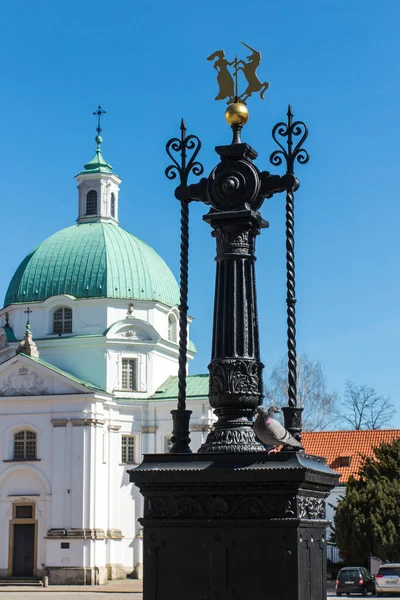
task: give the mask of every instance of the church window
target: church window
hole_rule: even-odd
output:
[[[19,505],[15,506],[15,518],[18,519],[24,519],[28,518],[29,519],[33,518],[33,505],[25,504],[21,504],[23,505]]]
[[[135,436],[122,436],[121,453],[121,462],[124,463],[132,464],[136,461],[134,459],[135,457]]]
[[[36,443],[37,441],[35,432],[27,430],[23,430],[25,431],[20,431],[14,434],[14,460],[29,460],[36,459]]]
[[[168,317],[168,340],[176,343],[177,341],[177,321],[175,315],[171,313]]]
[[[87,193],[86,200],[86,215],[93,215],[97,213],[97,193],[95,190],[91,190]]]
[[[111,217],[115,217],[115,197],[114,193],[111,193],[111,205],[110,209]]]
[[[57,334],[68,333],[72,333],[72,309],[68,308],[60,308],[55,310],[53,314],[53,333],[59,333]]]
[[[137,389],[137,359],[122,359],[122,380],[121,382],[122,386],[122,390],[127,390],[131,391]]]

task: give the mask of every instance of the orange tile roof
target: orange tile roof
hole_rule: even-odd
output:
[[[303,432],[302,437],[302,443],[307,454],[315,455],[324,457],[331,468],[341,474],[339,484],[345,484],[350,475],[356,476],[362,463],[361,455],[373,456],[373,447],[379,446],[382,442],[391,442],[400,437],[400,429],[388,429],[386,430],[357,430],[335,431],[309,432]],[[350,466],[343,466],[344,458],[350,457]]]

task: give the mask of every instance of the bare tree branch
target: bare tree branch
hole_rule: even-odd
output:
[[[378,429],[387,424],[391,421],[395,413],[394,405],[390,401],[390,397],[380,396],[376,393],[375,389],[364,385],[357,385],[351,381],[347,381],[346,384],[344,398],[339,409],[336,413],[343,426],[356,430],[367,429]]]
[[[304,407],[303,418],[303,428],[307,431],[322,430],[333,424],[336,417],[336,406],[338,398],[336,393],[328,393],[326,389],[326,381],[319,361],[312,361],[305,355],[298,356],[297,369],[297,396],[299,406]],[[288,397],[287,390],[288,386],[287,381],[287,365],[285,357],[276,365],[271,374],[269,382],[265,389],[266,402],[270,404],[274,404],[281,406],[287,405]]]

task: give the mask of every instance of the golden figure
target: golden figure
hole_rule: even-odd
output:
[[[219,92],[214,100],[221,100],[228,99],[227,104],[238,103],[245,103],[248,98],[254,93],[259,92],[261,99],[264,99],[264,93],[269,87],[269,83],[260,81],[256,72],[261,62],[261,53],[243,42],[240,42],[245,46],[251,50],[251,54],[247,57],[247,62],[242,60],[238,60],[236,56],[231,63],[225,57],[225,53],[222,49],[215,52],[206,59],[210,61],[215,60],[213,66],[218,72],[217,80],[219,85]],[[246,90],[239,97],[238,88],[238,74],[241,70],[247,82]],[[233,67],[233,74],[229,71],[228,67]]]
[[[217,59],[212,66],[218,71],[217,80],[219,87],[219,92],[214,100],[223,100],[228,98],[228,104],[234,101],[235,94],[234,93],[234,81],[232,76],[228,69],[235,61],[229,62],[225,57],[225,53],[222,49],[215,52],[206,59],[210,61]]]
[[[247,57],[248,62],[247,63],[241,60],[237,61],[237,71],[242,70],[247,81],[248,85],[245,91],[240,97],[240,101],[244,102],[255,92],[260,92],[261,99],[264,99],[264,94],[269,86],[269,82],[261,82],[257,76],[256,71],[261,61],[261,53],[255,50],[243,42],[240,42],[252,51],[251,55]],[[239,66],[240,63],[243,66]]]

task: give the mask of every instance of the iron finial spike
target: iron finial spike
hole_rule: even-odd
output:
[[[186,130],[187,132],[186,124],[183,118],[182,118],[180,127],[181,133],[181,137],[183,141],[186,137]]]
[[[288,109],[287,116],[289,117],[293,117],[293,115],[292,108],[290,104],[288,104]]]

